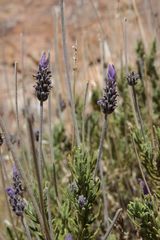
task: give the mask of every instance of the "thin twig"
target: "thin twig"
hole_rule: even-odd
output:
[[[135,110],[138,122],[140,126],[141,132],[144,139],[145,139],[145,136],[143,123],[139,107],[138,102],[136,95],[135,88],[136,87],[132,86],[132,95],[134,103]]]
[[[22,32],[20,35],[21,51],[21,65],[22,81],[22,85],[23,101],[25,111],[26,109],[26,95],[25,80],[24,65],[24,57],[25,53],[24,50],[25,52],[24,47],[24,35]]]
[[[128,38],[127,31],[127,18],[124,18],[123,25],[123,36],[124,46],[125,62],[126,77],[127,79],[128,73],[128,53],[127,55],[128,51],[128,40],[127,36]],[[139,127],[136,113],[134,105],[134,100],[132,96],[133,95],[130,87],[129,90],[129,91],[131,102],[132,107],[135,121],[137,127]]]
[[[17,62],[15,62],[15,73],[14,71],[15,77],[15,101],[16,111],[16,115],[17,129],[19,134],[19,128],[20,130],[19,125],[20,127],[19,122],[19,118],[18,103],[18,89],[17,74]]]
[[[51,125],[51,93],[50,93],[48,101],[48,111],[49,109],[48,113],[49,117],[48,115],[49,119],[49,136],[50,146],[51,162],[53,162],[53,176],[55,191],[57,199],[58,197],[58,192],[57,181],[56,170],[55,163],[54,148],[54,143]]]
[[[136,155],[136,156],[138,163],[141,174],[144,182],[146,186],[147,190],[148,191],[150,196],[151,196],[151,200],[152,199],[152,195],[150,189],[146,180],[145,176],[141,163],[139,156],[137,151],[135,142],[133,137],[132,136],[132,141]]]
[[[122,211],[122,208],[118,209],[114,217],[112,222],[107,231],[105,235],[102,239],[103,240],[107,240],[107,239],[111,232],[118,218]]]
[[[40,101],[40,121],[39,138],[39,155],[38,162],[39,166],[40,182],[40,198],[41,208],[44,224],[46,234],[48,238],[48,240],[50,239],[50,236],[48,226],[47,220],[45,214],[45,208],[43,198],[43,170],[44,164],[42,162],[43,158],[42,143],[43,124],[43,101]]]
[[[43,170],[42,172],[43,167],[42,164],[43,166],[42,161],[42,153],[43,155],[42,148],[42,134],[43,128],[42,130],[43,126],[43,101],[40,101],[40,120],[39,135],[39,156],[38,160],[39,166],[40,180],[42,185],[42,178],[43,172],[42,174]]]
[[[49,226],[50,234],[52,240],[54,239],[53,229],[52,222],[51,210],[51,206],[49,192],[49,187],[47,190],[47,203],[48,217]]]
[[[107,116],[105,116],[103,124],[102,129],[100,140],[100,142],[98,151],[98,155],[95,169],[94,176],[95,178],[98,171],[100,166],[100,162],[102,157],[103,147],[104,140],[106,135],[107,129]]]
[[[89,86],[89,82],[87,82],[85,90],[84,103],[83,104],[82,119],[82,141],[84,147],[85,137],[85,115],[86,105],[88,93]]]
[[[102,193],[103,197],[104,207],[104,224],[107,224],[107,228],[109,225],[109,219],[108,208],[108,204],[106,196],[106,188],[104,180],[102,164],[102,158],[103,148],[104,140],[106,135],[107,129],[107,115],[105,115],[104,119],[104,123],[103,123],[101,135],[100,142],[99,146],[98,153],[97,161],[94,174],[94,176],[95,178],[98,171],[100,172],[101,186]]]
[[[60,83],[61,75],[62,74],[59,68],[59,60],[58,37],[58,11],[57,6],[52,8],[53,21],[54,27],[53,32],[54,30],[54,41],[53,39],[54,47],[54,70],[53,68],[54,74],[54,78],[55,90],[56,88],[55,94],[57,105],[58,115],[60,119],[61,123],[62,121],[62,114],[60,104],[60,91],[61,87]]]
[[[64,0],[60,0],[61,12],[61,18],[62,32],[63,50],[64,63],[65,67],[66,75],[66,83],[68,91],[68,94],[71,105],[72,118],[75,130],[76,139],[78,147],[80,144],[80,137],[79,132],[78,125],[76,117],[75,109],[75,105],[73,97],[71,84],[69,70],[68,55],[67,51],[66,36],[65,22],[64,13]]]

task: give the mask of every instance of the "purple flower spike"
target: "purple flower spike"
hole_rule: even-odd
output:
[[[24,211],[25,207],[25,203],[23,197],[23,189],[22,184],[21,175],[19,171],[16,166],[15,164],[13,167],[13,184],[12,186],[7,188],[6,190],[9,200],[9,202],[12,208],[13,212],[18,216],[23,216]]]
[[[43,69],[47,68],[49,64],[49,54],[47,58],[46,56],[46,53],[44,52],[42,55],[42,56],[39,63],[39,67]]]
[[[36,85],[34,86],[35,90],[35,94],[37,98],[41,103],[47,100],[51,89],[52,88],[51,83],[51,71],[49,69],[50,56],[49,53],[47,58],[46,53],[43,53],[43,54],[39,62],[39,66],[37,74],[33,76],[36,80]]]
[[[73,240],[73,238],[71,234],[69,233],[68,233],[65,238],[65,240]]]
[[[110,64],[108,66],[108,71],[107,76],[105,89],[104,90],[104,94],[102,98],[98,100],[97,104],[100,105],[100,106],[102,110],[105,115],[105,117],[109,114],[110,114],[115,111],[117,101],[117,97],[116,82],[116,73],[114,65]]]
[[[116,73],[115,68],[113,64],[109,64],[108,67],[108,80],[115,80],[116,76]]]

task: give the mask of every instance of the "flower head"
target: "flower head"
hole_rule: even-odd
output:
[[[129,73],[127,77],[128,85],[132,86],[137,84],[137,82],[139,78],[139,74],[136,73],[132,71],[133,72]]]
[[[110,114],[115,110],[117,101],[117,97],[116,82],[116,73],[114,65],[110,64],[108,66],[108,70],[106,82],[106,86],[104,90],[104,96],[100,99],[99,99],[97,103],[99,104],[102,109],[102,110],[105,115]]]
[[[23,192],[22,183],[21,179],[21,175],[19,171],[15,165],[14,164],[13,171],[13,186],[7,188],[6,191],[9,198],[9,201],[13,211],[14,211],[17,216],[22,216],[25,208],[25,203],[23,197],[22,198]]]
[[[78,203],[80,207],[81,208],[85,207],[87,203],[87,200],[85,196],[84,195],[80,195],[78,198]]]
[[[47,100],[49,95],[49,93],[52,87],[51,84],[51,71],[49,69],[49,54],[47,58],[45,53],[44,52],[39,62],[39,68],[37,73],[34,77],[36,80],[36,85],[34,86],[35,90],[35,94],[37,98],[40,102],[43,102]]]

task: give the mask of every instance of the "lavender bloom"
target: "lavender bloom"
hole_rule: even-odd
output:
[[[84,195],[80,195],[78,198],[78,203],[81,209],[82,208],[85,206],[86,206],[87,202],[86,196],[85,198]]]
[[[39,68],[37,73],[34,77],[36,80],[36,85],[34,86],[35,90],[36,97],[37,97],[40,102],[46,101],[48,99],[49,93],[52,87],[51,84],[51,71],[49,69],[49,54],[47,58],[45,53],[44,52],[40,60],[39,64]]]
[[[73,240],[73,238],[71,234],[69,233],[65,236],[65,240]]]
[[[136,72],[135,74],[132,70],[131,74],[130,72],[127,77],[128,85],[132,86],[136,85],[139,78],[139,76]]]
[[[108,67],[108,71],[106,83],[106,86],[104,90],[104,96],[99,100],[98,100],[97,104],[101,107],[103,112],[105,115],[110,114],[114,111],[116,107],[117,99],[116,100],[118,93],[117,95],[116,84],[116,72],[114,66],[114,65],[109,64]]]
[[[144,195],[148,195],[149,194],[148,189],[144,181],[140,178],[138,180],[142,191]]]
[[[14,164],[13,169],[13,186],[16,194],[17,194],[21,195],[23,192],[22,182],[21,179],[21,175],[19,171]]]
[[[20,197],[22,196],[18,195],[13,187],[8,187],[6,190],[9,197],[9,201],[13,211],[14,211],[17,216],[22,216],[24,211],[25,205],[24,200]]]
[[[17,216],[22,216],[25,208],[25,203],[22,197],[23,191],[22,185],[20,172],[19,171],[14,164],[13,171],[13,185],[12,187],[8,187],[6,190],[7,193],[9,198],[9,201],[13,211],[14,211]]]

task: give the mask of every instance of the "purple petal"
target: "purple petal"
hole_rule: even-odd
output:
[[[111,80],[115,79],[116,75],[116,73],[115,68],[113,64],[109,64],[108,67],[108,79]]]
[[[44,52],[42,55],[41,60],[40,58],[39,66],[42,68],[47,68],[49,63],[49,54],[47,58],[46,56],[46,53]]]
[[[9,197],[13,197],[15,195],[15,191],[12,187],[8,187],[6,190],[7,193]]]

